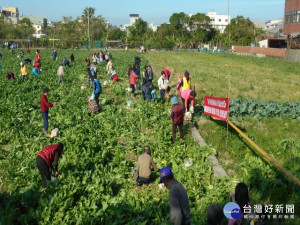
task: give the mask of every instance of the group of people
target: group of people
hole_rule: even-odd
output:
[[[20,63],[20,71],[21,81],[23,82],[28,79],[28,65],[30,65],[32,61],[29,57],[25,58],[25,54],[23,50],[21,50],[19,56],[19,57],[22,61]],[[40,52],[37,48],[35,58],[32,64],[33,65],[32,72],[34,75],[38,76],[42,72],[41,65],[41,57]],[[58,81],[59,83],[63,82],[64,72],[64,68],[62,67],[66,66],[70,67],[70,63],[68,59],[64,58],[63,57],[61,64],[58,68],[57,73],[58,77]],[[11,71],[10,70],[7,74],[7,79],[10,80],[14,80],[15,78],[15,73]],[[57,59],[57,50],[55,49],[52,54],[52,58],[55,62]],[[73,52],[70,57],[72,63],[73,61],[74,63],[75,56],[74,58]],[[27,53],[30,54],[30,48],[27,48]]]

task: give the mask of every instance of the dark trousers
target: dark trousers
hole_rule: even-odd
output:
[[[130,84],[130,88],[132,89],[132,94],[134,94],[135,90],[135,85],[134,84]]]
[[[165,95],[165,90],[161,89],[160,90],[160,100],[163,100]]]
[[[142,93],[142,99],[145,100],[146,100],[147,97],[147,101],[150,102],[151,96],[151,95],[148,91],[146,94],[143,90]]]
[[[50,181],[51,179],[51,175],[49,169],[49,167],[46,162],[41,156],[37,156],[36,160],[37,166],[38,169],[42,179],[43,183],[43,187],[46,188],[47,188],[47,181]]]
[[[43,127],[44,131],[48,131],[48,112],[41,112],[44,122],[44,126]]]
[[[60,83],[63,82],[63,76],[59,76],[58,82]]]
[[[172,142],[174,143],[176,139],[176,135],[177,127],[178,126],[180,134],[180,138],[182,139],[184,138],[183,129],[183,124],[180,124],[176,125],[178,124],[173,124],[172,135]]]
[[[22,75],[22,81],[27,80],[28,79],[27,75]]]
[[[138,186],[139,184],[140,186],[144,184],[149,185],[151,181],[151,178],[138,177],[137,182],[138,182]]]
[[[95,100],[98,107],[99,107],[99,99],[100,93],[96,93],[95,96]]]

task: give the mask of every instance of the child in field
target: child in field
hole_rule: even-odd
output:
[[[19,54],[20,59],[23,59],[24,57],[24,53],[22,49]]]
[[[92,86],[93,88],[94,81],[94,77],[92,73],[90,68],[87,68],[88,81],[88,85],[89,87],[91,82]]]
[[[151,96],[154,101],[156,101],[157,97],[156,90],[155,87],[151,92]]]
[[[21,66],[20,70],[20,74],[22,78],[22,82],[29,77],[27,77],[27,72],[28,70],[26,66],[21,62],[20,65]]]

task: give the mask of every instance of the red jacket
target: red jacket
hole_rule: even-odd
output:
[[[184,117],[183,109],[183,105],[179,104],[172,106],[172,111],[171,115],[173,124],[174,124],[178,125],[183,123]]]
[[[55,151],[58,149],[58,145],[54,144],[53,145],[49,145],[43,148],[37,155],[43,158],[46,162],[49,167],[53,162],[54,160]]]
[[[35,58],[37,62],[40,62],[40,58],[41,58],[39,53],[36,53],[36,54]]]
[[[40,101],[41,108],[41,112],[48,112],[49,107],[52,107],[53,105],[53,104],[48,102],[47,98],[44,94],[44,92],[41,97],[41,103]]]
[[[130,75],[130,84],[135,85],[137,84],[137,79],[140,77],[136,75],[133,70],[131,70]]]

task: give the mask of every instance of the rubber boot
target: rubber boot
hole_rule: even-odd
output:
[[[169,99],[170,97],[169,96],[169,92],[166,92],[165,97],[165,98]]]

